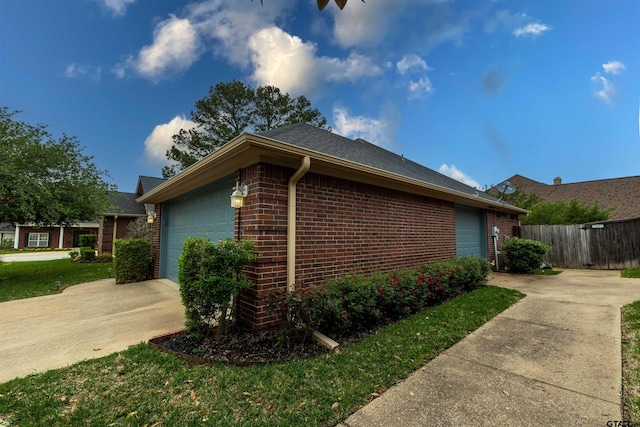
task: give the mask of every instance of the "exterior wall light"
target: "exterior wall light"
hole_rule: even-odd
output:
[[[147,222],[150,224],[152,224],[153,223],[155,218],[156,218],[156,212],[148,212]]]
[[[239,208],[243,207],[243,199],[247,196],[248,192],[248,186],[244,185],[240,186],[239,181],[234,188],[233,186],[233,192],[230,197],[231,197],[231,206],[234,208]]]

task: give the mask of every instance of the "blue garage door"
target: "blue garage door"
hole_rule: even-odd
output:
[[[230,196],[234,183],[233,174],[163,204],[162,218],[163,226],[160,276],[168,278],[178,283],[178,268],[177,263],[182,251],[183,242],[188,237],[197,237],[208,236],[213,242],[234,236],[234,210],[230,205]]]
[[[476,256],[487,257],[486,216],[483,210],[478,209],[465,206],[457,205],[455,209],[456,241],[456,252],[457,256],[461,256],[472,255]]]

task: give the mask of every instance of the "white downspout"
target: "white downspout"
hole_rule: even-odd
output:
[[[293,175],[290,179],[288,185],[288,204],[287,227],[287,291],[292,293],[295,289],[296,247],[296,183],[306,174],[310,167],[310,156],[305,156],[302,160],[301,166]]]

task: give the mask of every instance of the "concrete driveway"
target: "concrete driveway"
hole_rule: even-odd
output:
[[[177,285],[169,280],[156,280],[120,285],[116,285],[114,279],[106,279],[69,287],[59,294],[0,303],[0,382],[54,368],[59,368],[87,359],[99,357],[121,350],[157,335],[180,330],[184,328],[184,312]]]
[[[25,252],[6,254],[0,254],[0,262],[14,262],[37,261],[53,260],[60,259],[69,258],[69,251],[45,251],[35,252],[23,251]]]
[[[605,426],[610,421],[621,420],[621,329],[620,307],[640,298],[640,279],[621,279],[619,271],[567,270],[557,276],[539,276],[494,274],[489,284],[521,290],[527,297],[489,322],[347,419],[343,424],[350,427],[473,426],[540,426],[544,425]]]

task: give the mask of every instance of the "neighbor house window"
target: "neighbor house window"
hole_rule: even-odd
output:
[[[47,247],[49,244],[49,233],[29,233],[28,240],[28,247]]]

